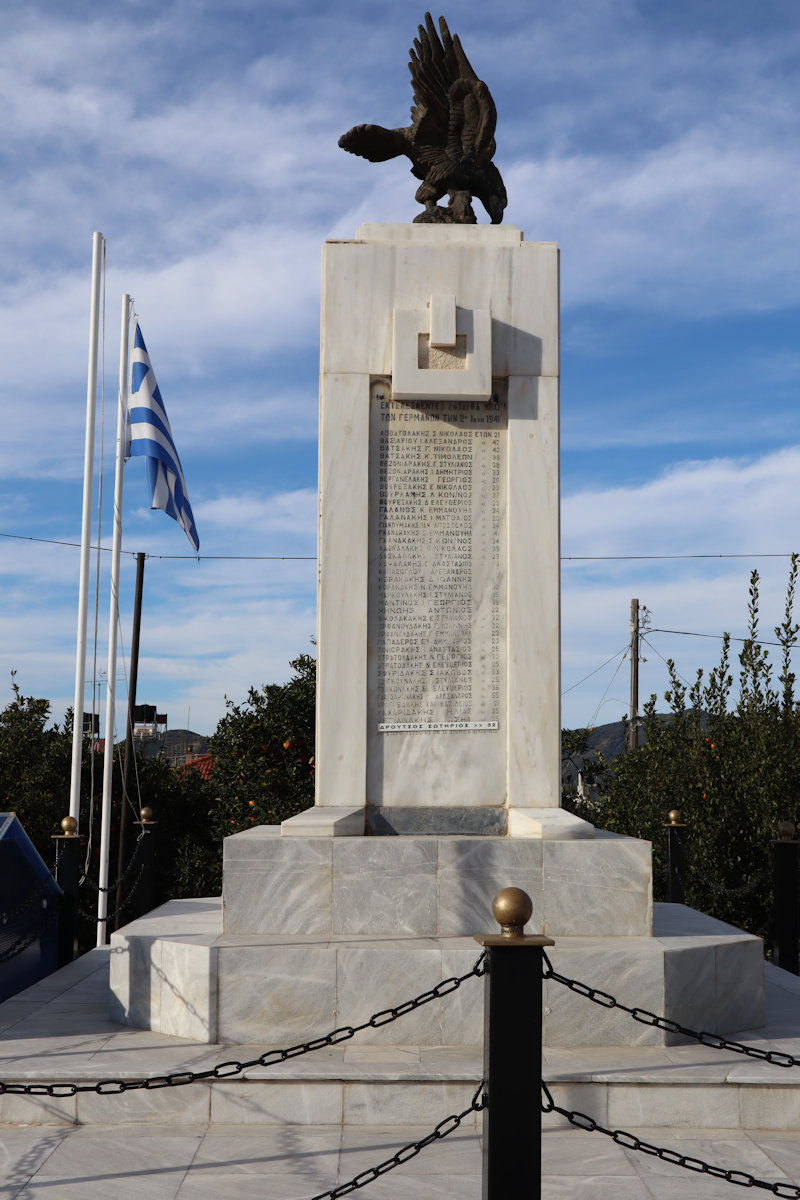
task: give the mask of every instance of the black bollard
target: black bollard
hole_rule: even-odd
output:
[[[77,900],[83,839],[77,835],[77,821],[72,816],[66,816],[61,823],[63,835],[54,835],[52,839],[55,843],[55,856],[54,877],[63,894],[58,920],[57,963],[59,968],[74,960],[77,931]]]
[[[682,822],[681,810],[673,809],[668,814],[669,823],[666,827],[667,835],[668,891],[667,900],[672,903],[685,903],[685,889],[684,885],[685,871],[685,860],[684,833],[686,826]]]
[[[533,912],[530,897],[518,888],[505,888],[496,897],[491,908],[503,932],[496,935],[474,935],[487,952],[484,1009],[484,1074],[487,1096],[483,1120],[483,1200],[541,1200],[542,949],[555,943],[543,935],[524,935],[523,928]]]
[[[788,820],[779,824],[780,840],[772,841],[773,863],[773,884],[774,900],[772,938],[773,960],[776,965],[798,976],[798,942],[800,938],[800,922],[798,918],[798,854],[800,850],[800,841],[795,840],[795,825]]]

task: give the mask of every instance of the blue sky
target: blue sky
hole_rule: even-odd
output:
[[[424,9],[412,4],[175,0],[42,3],[12,1],[1,13],[0,97],[5,116],[0,153],[0,325],[3,345],[0,516],[0,539],[0,698],[10,695],[10,670],[25,693],[50,697],[57,720],[73,697],[78,550],[16,538],[79,540],[91,233],[99,228],[107,239],[103,541],[109,542],[120,295],[131,292],[180,451],[204,555],[314,556],[320,247],[325,237],[351,237],[362,220],[409,221],[417,210],[405,161],[372,166],[339,151],[337,137],[358,121],[405,124],[411,94],[405,56]],[[749,571],[760,569],[765,637],[781,617],[788,562],[780,556],[800,547],[800,320],[800,108],[798,93],[800,14],[796,0],[498,0],[490,6],[467,0],[444,13],[499,107],[497,158],[510,198],[505,217],[531,240],[558,241],[562,254],[562,493],[564,725],[602,723],[626,713],[628,664],[618,659],[579,682],[627,644],[630,597],[650,608],[654,629],[743,634]],[[309,648],[315,625],[315,562],[194,560],[178,525],[148,508],[143,465],[126,467],[124,547],[147,552],[139,698],[168,712],[170,725],[212,732],[228,698],[242,700],[249,686],[287,678],[289,658]],[[641,692],[665,690],[665,656],[689,679],[718,653],[715,641],[653,633],[641,672]],[[128,554],[122,568],[123,627],[128,645],[135,562]],[[106,659],[108,555],[101,562],[99,669]],[[744,555],[743,557],[580,562],[577,556]]]

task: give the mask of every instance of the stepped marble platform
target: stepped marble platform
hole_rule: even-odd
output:
[[[420,1130],[466,1105],[483,1067],[481,1046],[439,1047],[390,1042],[402,1036],[400,1021],[384,1030],[385,1043],[364,1045],[359,1039],[270,1068],[248,1071],[244,1077],[116,1096],[79,1095],[71,1098],[0,1096],[0,1125],[119,1126],[173,1129],[196,1122],[226,1134],[238,1129],[295,1125],[365,1129],[379,1125]],[[661,1129],[672,1137],[704,1130],[797,1130],[800,1123],[800,1069],[788,1070],[688,1043],[680,1046],[544,1048],[544,1072],[558,1104],[579,1109],[615,1127]],[[93,1081],[100,1079],[132,1079],[165,1072],[208,1068],[221,1061],[255,1057],[266,1047],[208,1043],[121,1026],[108,1018],[109,963],[115,952],[108,948],[94,951],[0,1006],[0,1079],[7,1082]],[[766,1027],[732,1032],[735,1038],[752,1046],[800,1055],[800,980],[768,964],[765,968]],[[545,1127],[554,1130],[560,1121],[546,1116]]]
[[[288,1044],[368,1019],[373,1012],[400,1003],[450,976],[467,974],[481,952],[471,936],[223,934],[219,900],[173,901],[111,936],[111,1017],[129,1025],[207,1042]],[[764,1022],[763,950],[760,940],[684,906],[655,904],[653,937],[559,937],[550,955],[557,970],[617,996],[623,1002],[669,1016],[689,1026],[725,1031],[757,1027]],[[545,984],[543,1036],[545,1046],[669,1045],[681,1039],[631,1020],[619,1011],[592,1005],[555,982]],[[461,1047],[480,1043],[483,1035],[483,984],[475,978],[451,995],[403,1017],[402,1041],[419,1045]],[[361,1044],[386,1042],[385,1030],[367,1030],[358,1038]],[[492,919],[475,921],[474,929],[490,932]]]

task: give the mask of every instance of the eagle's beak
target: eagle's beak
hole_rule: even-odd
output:
[[[491,195],[489,202],[488,209],[492,224],[497,224],[502,222],[504,210],[507,205],[496,195]]]

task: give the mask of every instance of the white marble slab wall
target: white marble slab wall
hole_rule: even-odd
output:
[[[316,810],[417,805],[427,808],[479,805],[545,813],[560,806],[559,427],[559,296],[557,247],[550,243],[524,243],[520,230],[498,226],[365,225],[354,240],[326,242],[323,265],[320,431],[317,758]],[[409,765],[400,789],[391,775],[382,778],[374,749],[379,715],[367,704],[368,655],[369,514],[377,499],[369,487],[370,386],[380,379],[391,385],[398,312],[410,328],[433,303],[437,327],[444,326],[455,298],[455,329],[491,328],[490,375],[508,389],[508,422],[503,438],[504,483],[502,569],[504,597],[502,729],[497,732],[386,732],[379,737],[407,740],[408,750],[393,744],[392,759]],[[478,781],[472,758],[458,744],[466,738],[480,741],[481,754],[494,761]],[[508,825],[511,833],[546,838],[543,820]],[[556,837],[571,837],[562,818]],[[433,368],[417,375],[437,376]]]

